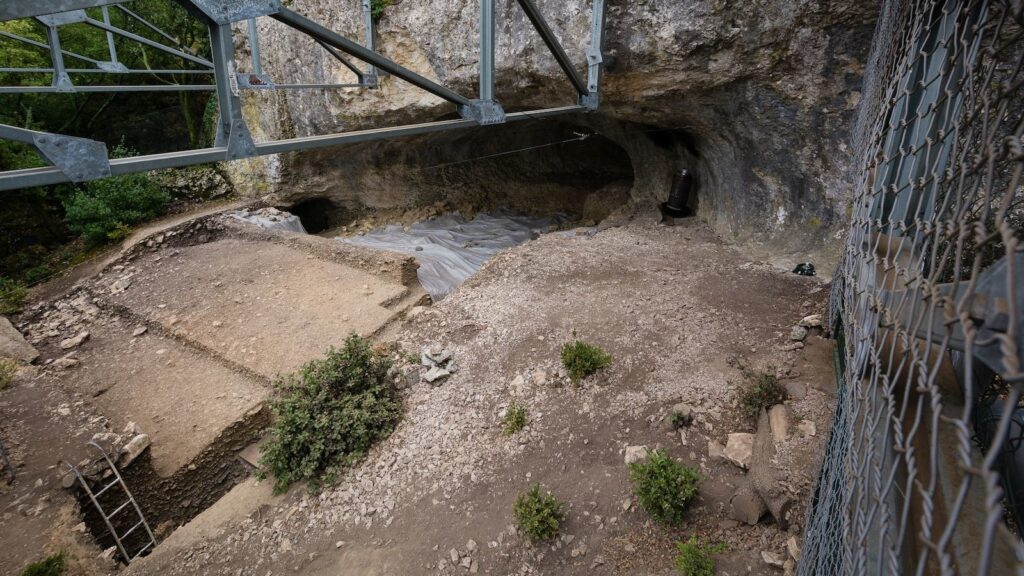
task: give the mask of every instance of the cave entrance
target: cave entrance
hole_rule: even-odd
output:
[[[311,234],[319,234],[339,224],[343,219],[343,210],[328,198],[320,197],[296,203],[288,210],[299,218],[306,231]]]

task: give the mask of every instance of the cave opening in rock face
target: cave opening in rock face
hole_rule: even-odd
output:
[[[289,211],[299,217],[305,230],[311,234],[318,234],[330,228],[338,225],[344,212],[329,199],[321,197],[317,197],[299,202],[292,206]]]

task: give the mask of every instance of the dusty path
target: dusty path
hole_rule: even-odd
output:
[[[406,417],[395,433],[336,485],[313,497],[299,487],[281,499],[245,510],[237,496],[225,510],[211,509],[200,527],[203,538],[189,537],[190,525],[128,571],[134,574],[309,574],[314,575],[503,574],[670,574],[675,541],[693,534],[729,545],[719,562],[719,573],[777,573],[761,559],[761,551],[784,554],[789,534],[767,521],[750,528],[727,518],[728,498],[745,473],[730,463],[708,456],[708,441],[724,443],[728,433],[751,431],[752,425],[736,408],[736,392],[743,378],[732,360],[738,358],[753,366],[776,366],[794,395],[789,407],[803,431],[791,433],[778,459],[790,470],[785,486],[802,506],[808,497],[829,425],[832,399],[831,343],[812,334],[803,350],[785,351],[791,326],[804,315],[822,310],[827,292],[818,280],[798,277],[746,259],[695,222],[671,228],[654,225],[654,215],[647,212],[628,225],[589,236],[550,235],[499,255],[447,300],[414,316],[394,337],[406,353],[435,342],[453,349],[460,371],[437,388],[421,384],[406,392]],[[680,529],[654,525],[633,501],[622,453],[630,445],[658,446],[702,471],[701,496]],[[568,504],[569,516],[561,539],[552,545],[527,546],[511,528],[511,502],[530,482],[540,482]],[[609,350],[614,359],[612,366],[577,389],[558,375],[558,350],[574,333]],[[499,415],[513,397],[528,407],[529,427],[511,438],[500,434]],[[666,424],[669,408],[681,400],[697,406],[697,419],[683,439]]]

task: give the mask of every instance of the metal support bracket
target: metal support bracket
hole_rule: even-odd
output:
[[[460,106],[458,110],[460,115],[463,119],[472,120],[481,125],[486,125],[499,124],[505,122],[506,118],[505,112],[499,102],[495,100],[485,100],[475,99],[470,101],[468,105]]]
[[[81,182],[110,176],[111,172],[106,145],[102,142],[81,138],[53,134],[4,125],[0,125],[0,138],[24,143],[33,146],[46,161],[58,169],[73,182]]]
[[[372,14],[372,7],[371,0],[361,0],[365,34],[365,45],[368,50],[375,51],[375,23]],[[379,84],[379,73],[377,68],[373,64],[368,64],[365,73],[363,73],[359,83],[366,83],[369,87],[376,88]]]
[[[590,45],[587,51],[588,72],[587,93],[580,96],[580,104],[590,111],[596,111],[600,103],[600,88],[603,71],[604,60],[603,56],[604,26],[607,6],[605,0],[593,0],[591,38]]]
[[[59,13],[39,16],[35,18],[45,26],[52,27],[77,23],[84,22],[89,18],[84,10],[74,10],[72,11]]]
[[[273,89],[277,86],[267,74],[247,73],[238,73],[235,78],[240,89],[254,89],[269,90]]]
[[[228,25],[232,23],[261,16],[271,15],[279,11],[282,7],[282,0],[190,0],[188,1],[214,22],[220,25]]]

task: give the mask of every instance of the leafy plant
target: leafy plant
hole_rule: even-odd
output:
[[[525,492],[519,495],[514,505],[514,517],[517,528],[526,534],[531,541],[543,541],[553,539],[559,532],[561,523],[564,518],[563,503],[550,493],[542,493],[539,484],[534,484]]]
[[[21,576],[59,576],[64,572],[65,562],[65,557],[64,553],[59,553],[50,556],[44,559],[30,564],[21,572]]]
[[[24,285],[12,279],[0,277],[0,315],[10,315],[18,313],[22,310],[27,294],[27,290]]]
[[[281,493],[295,481],[310,480],[310,490],[316,490],[323,484],[333,482],[340,471],[362,459],[373,444],[389,435],[394,429],[401,417],[401,398],[387,374],[392,364],[388,358],[374,353],[368,341],[352,333],[346,340],[341,350],[330,349],[325,358],[308,362],[297,373],[278,378],[274,383],[278,393],[270,403],[275,419],[270,439],[263,449],[261,463],[263,470],[275,476],[275,491]]]
[[[746,369],[744,373],[748,380],[748,386],[742,391],[740,401],[742,409],[747,416],[754,419],[758,418],[760,412],[785,401],[787,397],[786,389],[778,380],[774,373],[774,369],[769,367],[767,371],[755,373]]]
[[[692,421],[692,417],[682,413],[678,412],[672,412],[670,419],[671,424],[673,428],[677,430],[684,427],[689,426]]]
[[[510,436],[514,434],[525,427],[527,420],[525,407],[512,400],[508,406],[502,421],[503,427],[503,432],[506,436]]]
[[[12,383],[18,368],[17,363],[13,360],[0,357],[0,390],[3,390],[9,387]]]
[[[712,556],[722,552],[727,548],[723,542],[713,545],[700,543],[696,536],[692,536],[688,541],[681,541],[677,543],[678,554],[675,559],[675,566],[678,572],[684,576],[714,576],[714,560]]]
[[[700,478],[696,471],[669,457],[661,450],[649,451],[646,460],[629,464],[629,473],[634,489],[634,493],[641,507],[657,520],[666,524],[677,525],[682,522],[685,510],[698,493],[698,485]]]
[[[383,16],[385,9],[393,4],[395,0],[371,0],[371,15],[374,21],[378,21]]]
[[[611,357],[600,348],[574,338],[573,342],[564,344],[561,350],[561,361],[574,382],[578,382],[582,379],[611,364]]]
[[[131,226],[156,217],[164,213],[171,197],[145,174],[131,174],[87,182],[63,203],[70,229],[95,245],[122,239],[126,236]]]

